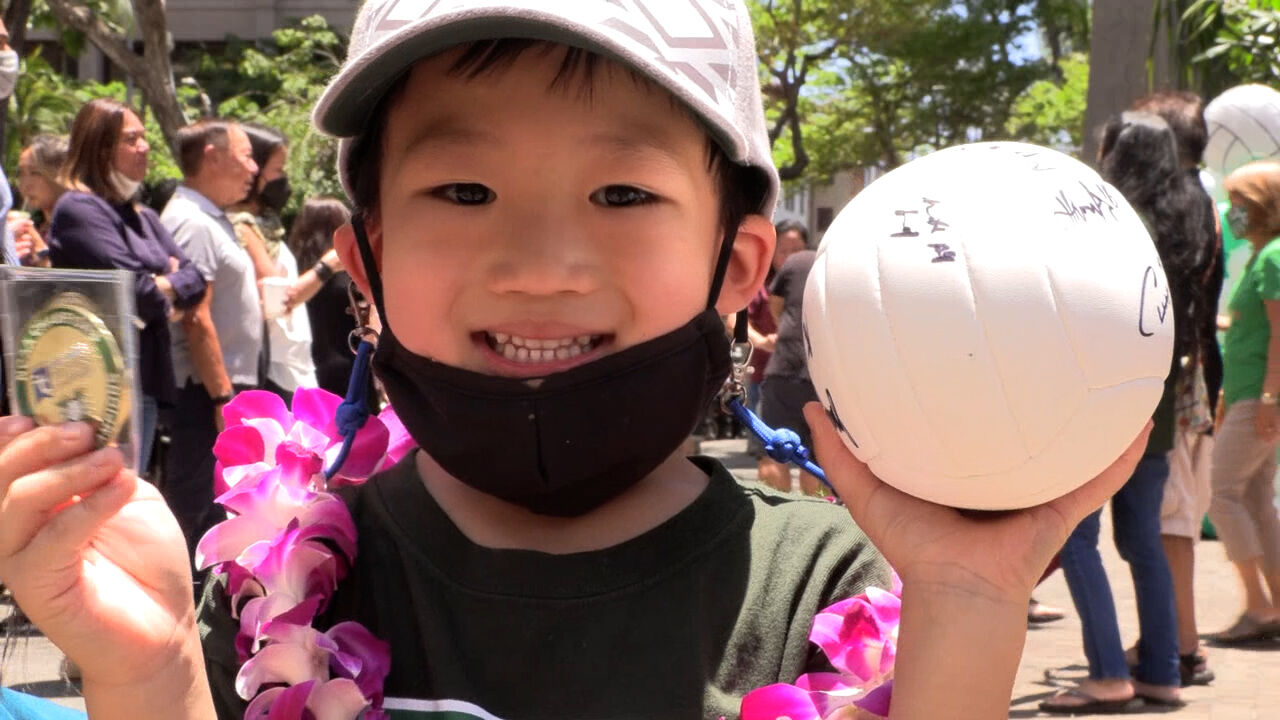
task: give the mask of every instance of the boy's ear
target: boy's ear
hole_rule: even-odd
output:
[[[344,267],[365,298],[373,300],[368,278],[352,224],[348,222],[335,230],[333,239],[334,247]],[[364,217],[365,230],[374,256],[381,266],[381,225],[375,213],[366,213]]]
[[[775,228],[771,221],[762,215],[752,214],[743,219],[736,235],[729,263],[716,305],[717,312],[722,315],[733,314],[745,307],[764,283],[774,252],[776,240]]]

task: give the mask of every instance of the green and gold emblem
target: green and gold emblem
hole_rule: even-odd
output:
[[[77,421],[87,422],[94,426],[98,445],[106,445],[115,442],[128,421],[131,404],[131,376],[117,341],[89,299],[77,293],[62,293],[54,298],[26,323],[19,338],[14,371],[14,386],[19,412],[45,425]]]

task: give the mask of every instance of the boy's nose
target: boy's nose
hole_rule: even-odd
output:
[[[543,217],[513,224],[507,228],[502,239],[492,244],[495,249],[487,268],[490,290],[499,293],[520,293],[533,295],[586,294],[597,288],[599,283],[599,266],[591,237],[581,229]]]

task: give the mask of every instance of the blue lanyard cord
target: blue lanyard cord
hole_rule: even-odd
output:
[[[358,348],[346,396],[337,409],[335,421],[338,429],[343,438],[341,450],[333,463],[324,473],[326,482],[332,480],[340,471],[346,460],[359,430],[365,425],[370,414],[368,410],[368,398],[369,376],[374,345],[367,340],[362,340]]]
[[[835,490],[829,483],[823,470],[811,458],[810,450],[803,445],[799,436],[796,432],[786,428],[773,429],[749,409],[742,404],[740,397],[733,397],[727,403],[727,407],[738,420],[760,439],[768,456],[779,463],[796,465],[819,479],[826,488],[835,494]]]

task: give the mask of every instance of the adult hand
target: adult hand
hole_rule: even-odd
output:
[[[1274,404],[1259,403],[1255,417],[1255,429],[1258,439],[1265,442],[1274,441],[1280,434],[1280,412]]]
[[[81,668],[86,683],[98,688],[143,685],[166,673],[175,656],[190,646],[196,615],[191,599],[191,577],[182,532],[157,490],[123,467],[123,456],[114,448],[92,451],[92,430],[85,424],[36,428],[26,417],[0,417],[0,575],[27,616]]]
[[[1075,491],[1043,505],[1022,510],[992,513],[962,511],[915,498],[883,482],[845,448],[821,405],[815,402],[805,408],[806,418],[813,432],[818,457],[835,489],[859,525],[901,577],[905,588],[925,589],[928,593],[1025,605],[1036,582],[1073,529],[1085,516],[1101,507],[1130,477],[1145,449],[1150,423],[1110,467]]]
[[[165,275],[154,275],[153,279],[157,287],[162,293],[170,304],[174,303],[177,298],[176,292],[172,284]]]
[[[22,218],[11,223],[9,228],[13,238],[16,255],[26,265],[33,265],[38,263],[37,254],[46,249],[47,245],[32,221],[28,218]]]

